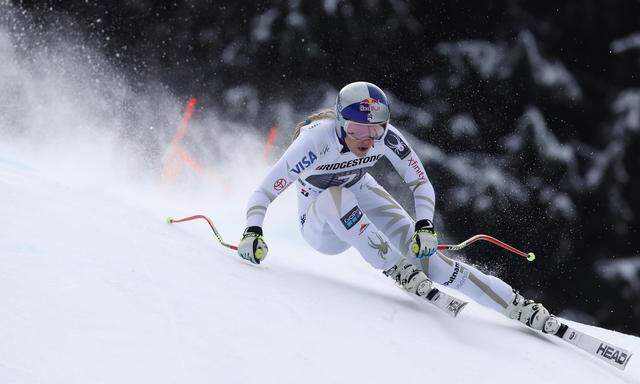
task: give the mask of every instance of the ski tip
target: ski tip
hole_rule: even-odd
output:
[[[534,261],[536,258],[535,254],[533,252],[529,252],[527,256],[527,260],[530,262]]]
[[[173,217],[167,217],[165,220],[166,223],[168,224],[172,224],[174,219]]]

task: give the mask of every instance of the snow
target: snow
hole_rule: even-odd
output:
[[[260,42],[265,41],[271,38],[271,29],[272,25],[280,14],[278,10],[274,8],[270,8],[265,12],[254,19],[253,21],[252,38],[256,41]]]
[[[585,182],[588,187],[594,188],[602,184],[604,179],[608,176],[607,172],[609,172],[611,168],[611,164],[620,157],[624,149],[620,142],[614,141],[605,148],[593,162],[592,166],[586,173],[585,178]],[[629,177],[625,175],[625,179]]]
[[[323,3],[322,1],[324,10],[327,14],[331,15],[335,14],[337,7],[338,0],[324,0]]]
[[[529,31],[525,31],[520,33],[519,40],[526,52],[526,56],[532,69],[533,78],[538,85],[552,89],[558,87],[562,89],[564,96],[570,99],[581,99],[583,95],[582,90],[573,76],[561,62],[556,60],[550,61],[544,58],[539,49],[534,35]]]
[[[307,246],[297,232],[294,197],[289,190],[270,207],[264,229],[271,253],[261,266],[251,265],[218,244],[205,223],[192,222],[169,225],[163,219],[199,213],[210,215],[227,241],[236,242],[243,228],[245,202],[252,186],[265,169],[265,164],[247,170],[245,165],[223,164],[245,174],[224,188],[207,182],[187,188],[162,188],[148,175],[133,177],[120,169],[129,159],[114,145],[110,152],[108,145],[58,140],[51,147],[40,145],[36,152],[17,142],[0,144],[0,215],[5,223],[0,235],[0,383],[228,383],[337,382],[407,383],[442,382],[545,383],[576,382],[640,383],[640,366],[633,358],[623,373],[557,339],[536,333],[472,302],[456,320],[409,296],[379,272],[369,267],[353,250],[337,256],[320,255]],[[571,322],[577,328],[636,352],[640,351],[640,338]],[[67,157],[53,155],[65,148]]]
[[[600,261],[597,265],[597,269],[600,275],[606,279],[614,281],[620,279],[621,279],[627,284],[630,289],[629,294],[633,292],[640,293],[640,282],[638,278],[640,275],[640,256],[633,257],[630,257],[618,259]]]
[[[245,84],[245,85],[233,87],[225,91],[223,95],[223,99],[227,108],[231,109],[240,116],[244,116],[250,119],[254,119],[258,115],[260,106],[259,106],[257,90],[253,87]]]
[[[453,43],[439,43],[436,48],[438,53],[450,59],[457,72],[465,72],[465,61],[485,80],[493,77],[504,78],[508,76],[512,71],[507,62],[507,51],[506,47],[486,41],[480,40],[466,40]]]
[[[524,145],[522,131],[531,130],[532,134],[532,138],[541,156],[546,159],[567,164],[575,164],[574,148],[569,145],[565,145],[559,142],[552,131],[548,126],[543,115],[539,109],[535,107],[529,107],[519,121],[516,135],[518,141],[509,144],[512,150],[516,151]],[[519,138],[517,134],[520,134]]]
[[[472,115],[468,113],[462,113],[456,115],[450,120],[449,125],[451,133],[454,138],[473,137],[477,136],[479,132],[479,128]]]
[[[527,190],[519,180],[499,168],[496,164],[494,159],[484,156],[464,152],[448,155],[435,146],[421,141],[413,135],[405,132],[404,135],[414,150],[425,164],[437,164],[454,176],[458,184],[452,196],[454,203],[463,206],[472,202],[474,196],[480,198],[480,202],[473,208],[479,211],[487,211],[491,209],[493,202],[487,195],[492,194],[498,202],[503,202],[508,199],[517,202],[526,202],[529,198]]]
[[[612,104],[612,109],[619,117],[619,119],[614,126],[613,130],[615,134],[624,137],[625,131],[634,132],[640,131],[640,89],[635,88],[633,89],[628,89],[621,92]]]
[[[530,69],[533,80],[539,87],[552,90],[563,98],[570,100],[580,100],[583,96],[583,92],[575,78],[560,61],[546,59],[539,49],[537,40],[532,32],[525,30],[519,34],[515,47],[520,49],[514,50],[502,44],[481,40],[466,40],[449,43],[439,43],[436,47],[437,53],[447,58],[450,62],[454,69],[449,80],[454,88],[461,81],[460,76],[466,76],[469,67],[484,80],[493,79],[505,79],[511,76],[522,58],[526,59]]]
[[[612,51],[616,54],[620,54],[630,50],[640,49],[640,32],[635,32],[624,38],[614,40],[610,46]]]
[[[0,31],[0,193],[0,339],[0,384],[60,383],[334,383],[357,382],[554,383],[565,382],[640,383],[640,365],[634,356],[623,373],[555,338],[538,334],[472,302],[456,320],[398,290],[389,279],[367,265],[354,250],[335,256],[320,255],[307,246],[298,233],[294,197],[289,190],[269,207],[264,233],[271,251],[263,265],[253,266],[218,244],[205,223],[165,224],[166,216],[180,217],[200,213],[209,215],[228,242],[236,242],[244,227],[244,209],[249,194],[267,169],[262,158],[262,139],[251,138],[248,127],[211,118],[200,111],[183,146],[208,168],[203,178],[182,174],[173,185],[160,184],[161,158],[183,105],[154,85],[137,95],[89,49],[81,57],[57,46],[31,52]],[[418,142],[408,135],[422,157],[445,165],[458,178],[489,176],[485,182],[460,192],[482,196],[494,190],[526,200],[527,192],[520,184],[487,161],[473,163],[474,158],[463,154],[450,157],[436,147]],[[640,338],[568,321],[572,326],[637,353],[640,349]],[[255,39],[269,39],[275,10],[268,10],[255,21]],[[224,96],[245,103],[250,90],[242,87]],[[557,142],[547,155],[561,159],[567,151]],[[294,114],[287,105],[277,107],[286,117]],[[325,10],[336,6],[334,1],[324,1]],[[251,114],[252,106],[247,102],[246,113]],[[232,51],[228,59],[239,60]]]
[[[551,188],[546,187],[541,191],[540,198],[550,202],[550,207],[548,211],[552,216],[557,214],[567,219],[575,219],[577,215],[576,206],[568,195],[564,193],[555,191]]]

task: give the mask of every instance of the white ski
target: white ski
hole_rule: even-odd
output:
[[[431,304],[432,304],[449,315],[455,318],[468,303],[468,302],[462,300],[448,294],[436,288],[432,288],[425,294],[418,295],[407,291],[398,285],[399,288],[414,299],[420,302],[426,301]]]
[[[426,295],[426,299],[431,303],[442,310],[446,313],[455,318],[459,313],[468,303],[435,288],[434,288]]]
[[[560,323],[560,327],[555,334],[563,340],[596,357],[612,365],[621,370],[624,370],[632,355],[631,352],[607,342],[601,340],[570,327],[564,323]]]

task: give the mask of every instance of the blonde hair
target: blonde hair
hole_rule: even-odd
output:
[[[319,111],[308,116],[307,119],[296,124],[292,140],[292,142],[296,140],[300,133],[300,129],[304,126],[309,124],[314,121],[326,119],[335,119],[336,117],[335,110],[328,108],[323,110]]]

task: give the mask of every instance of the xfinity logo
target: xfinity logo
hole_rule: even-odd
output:
[[[424,171],[422,170],[418,161],[413,159],[413,157],[411,157],[408,161],[409,165],[415,172],[418,177],[419,180],[425,181],[426,179],[426,175]]]
[[[295,168],[293,168],[289,171],[299,174],[305,169],[315,162],[317,158],[317,156],[311,151],[309,151],[308,155],[303,157],[300,161],[296,163]]]

